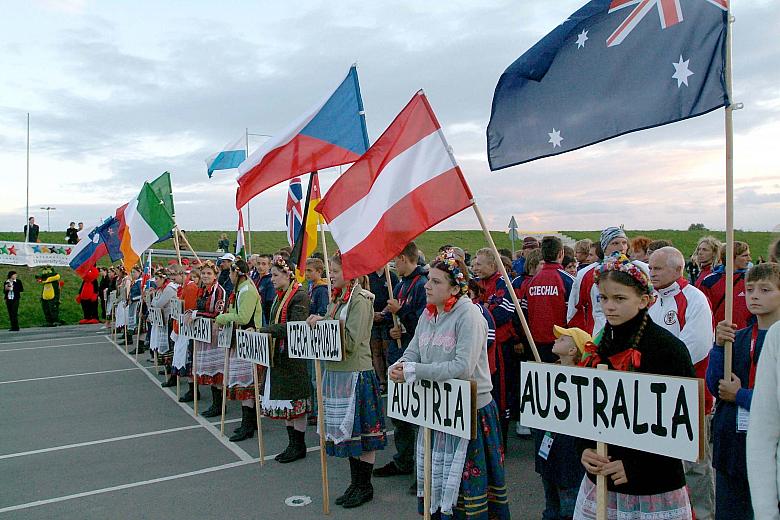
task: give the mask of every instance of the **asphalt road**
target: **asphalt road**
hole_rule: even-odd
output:
[[[318,440],[313,426],[307,434],[308,457],[291,464],[277,464],[272,457],[286,447],[286,431],[282,422],[263,420],[266,461],[261,467],[257,438],[231,444],[219,431],[219,420],[194,417],[191,406],[177,403],[174,391],[160,388],[161,379],[143,354],[137,363],[99,326],[73,326],[0,333],[0,512],[0,519],[230,519],[270,518],[299,519],[324,518]],[[349,511],[331,503],[348,486],[349,472],[346,460],[328,458],[332,519],[383,519],[416,518],[416,499],[407,494],[410,477],[374,479],[375,499],[370,503]],[[515,519],[540,519],[544,501],[541,481],[533,471],[533,443],[513,437],[509,439],[506,468],[512,515]],[[230,435],[240,415],[239,403],[229,403],[225,432]],[[378,454],[377,465],[389,461],[394,451],[391,436],[388,448]],[[304,497],[302,505],[286,505],[295,496]],[[205,387],[201,410],[209,405],[208,391]]]

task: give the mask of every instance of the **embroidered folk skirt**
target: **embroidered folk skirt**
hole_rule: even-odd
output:
[[[323,399],[325,411],[326,451],[328,455],[345,458],[351,457],[358,458],[363,453],[384,449],[387,443],[383,402],[380,393],[380,386],[376,373],[372,370],[360,372],[347,372],[326,370],[323,379]]]
[[[684,487],[677,490],[654,495],[630,495],[608,491],[607,506],[607,518],[618,520],[692,520],[691,506],[686,488]],[[596,486],[586,475],[583,479],[578,495],[573,518],[577,520],[593,520],[597,519],[596,494]]]

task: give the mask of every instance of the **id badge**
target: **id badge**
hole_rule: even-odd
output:
[[[546,432],[542,440],[538,454],[543,460],[547,460],[553,444],[554,438],[551,432]]]
[[[737,432],[743,432],[747,431],[749,423],[750,411],[742,407],[738,407],[737,420]]]

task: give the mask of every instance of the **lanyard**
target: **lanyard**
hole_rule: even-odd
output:
[[[754,388],[756,374],[757,364],[754,359],[754,355],[758,334],[758,324],[754,323],[752,327],[750,350],[749,357],[750,366],[749,377],[749,383],[748,388]]]

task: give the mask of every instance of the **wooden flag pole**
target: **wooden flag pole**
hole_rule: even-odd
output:
[[[597,475],[596,490],[597,498],[597,520],[607,520],[608,493],[607,476],[603,475]],[[596,450],[598,455],[603,457],[607,457],[607,445],[603,442],[597,442]],[[597,365],[597,369],[602,370],[608,370],[608,366],[604,364]]]
[[[253,365],[254,393],[255,391],[255,406],[258,438],[259,458],[260,465],[263,466],[265,455],[261,415],[261,406],[258,376],[257,372],[260,366],[256,365]]]
[[[191,368],[191,374],[193,379],[194,391],[193,412],[196,417],[198,414],[198,404],[199,388],[197,376],[197,341],[193,340],[193,350]]]
[[[221,434],[224,435],[225,415],[226,411],[227,393],[227,389],[229,382],[229,356],[230,348],[225,349],[224,370],[223,374],[222,399],[220,429]]]
[[[540,356],[529,328],[512,285],[512,281],[509,276],[504,266],[494,241],[487,227],[476,201],[473,201],[472,207],[479,221],[481,227],[490,247],[495,255],[497,265],[505,282],[508,292],[513,302],[515,309],[528,342],[532,350],[536,362],[541,362]]]
[[[431,516],[431,481],[432,477],[431,464],[432,453],[431,444],[431,430],[426,427],[423,428],[424,442],[424,513],[424,520],[430,520]]]
[[[173,229],[174,233],[173,234],[173,239],[174,245],[176,252],[178,264],[181,265],[181,257],[179,239],[179,232],[178,225],[175,225]]]
[[[731,2],[728,3],[727,20],[726,60],[725,70],[726,86],[730,104],[725,107],[726,160],[726,234],[725,301],[725,314],[724,318],[727,323],[732,323],[733,315],[734,246],[734,188],[733,165],[733,112],[735,105],[732,100],[732,25],[734,21],[730,10]],[[726,341],[724,345],[724,379],[730,382],[732,371],[732,342]]]
[[[176,232],[179,233],[181,240],[183,240],[186,246],[190,251],[193,255],[196,261],[199,263],[201,262],[200,259],[195,251],[190,244],[187,238],[186,239],[186,235],[179,230],[178,226],[176,226]]]
[[[318,413],[317,417],[320,442],[320,453],[321,471],[323,495],[323,513],[329,515],[329,486],[327,462],[327,456],[325,448],[325,427],[324,418],[325,414],[324,405],[324,401],[322,393],[322,374],[320,368],[320,359],[315,359],[314,368],[315,372],[316,390],[316,396],[318,404]],[[329,266],[329,261],[323,221],[318,215],[318,223],[325,262],[325,271],[328,287],[328,294],[331,295],[332,287]]]
[[[390,271],[389,264],[385,264],[384,270],[389,297],[390,299],[394,299],[394,290],[392,286],[392,280]],[[392,316],[394,327],[400,327],[400,320],[396,314],[392,314]],[[402,344],[400,338],[395,340],[397,343],[399,350],[403,350]]]

